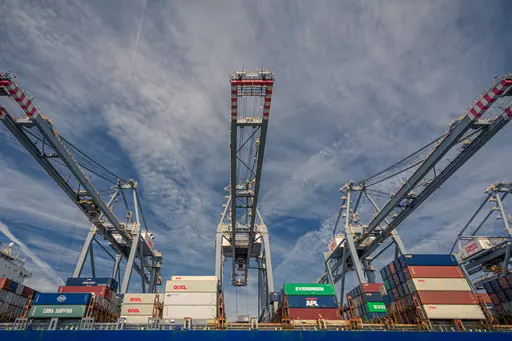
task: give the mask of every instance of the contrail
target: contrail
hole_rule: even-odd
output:
[[[144,16],[145,11],[147,2],[147,0],[144,0],[143,8],[141,17],[138,31],[137,35],[136,42],[133,53],[129,71],[129,79],[131,79],[131,77],[134,61],[135,59],[141,33]]]
[[[9,239],[18,245],[23,253],[24,253],[38,266],[43,270],[42,273],[46,275],[56,284],[60,286],[64,284],[64,280],[52,269],[50,265],[45,262],[37,256],[23,243],[19,240],[12,234],[7,226],[0,221],[0,231]]]

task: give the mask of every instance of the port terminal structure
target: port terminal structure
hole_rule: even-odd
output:
[[[124,180],[96,162],[55,131],[52,122],[41,114],[40,110],[36,107],[27,91],[20,87],[15,80],[15,76],[8,72],[0,72],[0,97],[9,99],[0,108],[0,120],[14,136],[87,218],[93,224],[81,251],[72,277],[77,278],[83,275],[84,266],[89,258],[91,275],[96,278],[94,244],[101,248],[113,261],[111,277],[120,279],[122,295],[127,292],[133,270],[141,277],[142,292],[155,292],[162,281],[160,273],[163,259],[161,252],[155,248],[153,235],[148,229],[137,190],[137,182],[133,180]],[[120,265],[123,259],[127,261],[121,282]],[[24,117],[15,117],[13,108],[24,113]],[[113,249],[114,253],[110,252],[104,244]],[[118,218],[120,216],[127,217],[124,221]],[[90,180],[95,177],[95,184]]]
[[[458,259],[459,264],[464,268],[469,280],[475,291],[482,289],[484,283],[494,280],[499,277],[506,276],[509,272],[512,247],[512,216],[507,213],[504,204],[504,200],[512,191],[512,183],[498,182],[488,187],[485,191],[486,195],[484,200],[459,233],[451,251]],[[498,234],[488,227],[493,224],[486,224],[491,218],[495,218],[499,225],[500,220],[503,224],[503,233]],[[491,207],[477,225],[473,224],[480,220],[475,219],[489,206]]]
[[[355,271],[359,283],[374,283],[376,279],[375,272],[372,262],[391,246],[395,246],[395,257],[407,252],[396,229],[402,222],[512,119],[512,73],[500,78],[497,77],[491,86],[466,110],[465,114],[451,123],[448,130],[441,136],[409,156],[366,180],[346,183],[340,190],[342,203],[333,231],[333,238],[329,245],[329,251],[324,253],[325,272],[317,282],[337,284],[341,280],[341,304],[343,304],[345,276],[348,272]],[[403,175],[400,187],[393,193],[389,194],[380,189],[379,185],[385,181]],[[379,208],[375,196],[385,197],[385,204]],[[366,223],[361,222],[361,218],[369,212],[373,212]]]
[[[230,78],[231,91],[230,108],[230,185],[225,189],[227,193],[226,200],[220,221],[217,227],[216,242],[216,275],[219,279],[221,292],[224,284],[224,264],[229,257],[232,263],[230,283],[234,286],[247,286],[249,269],[258,269],[258,316],[260,321],[269,321],[273,312],[275,303],[270,301],[270,293],[274,291],[269,235],[268,230],[258,209],[261,178],[274,80],[272,72],[261,69],[254,73],[250,73],[245,70],[236,71]],[[257,267],[251,267],[250,263],[251,259],[255,261]]]

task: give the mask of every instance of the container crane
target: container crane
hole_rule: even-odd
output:
[[[269,237],[267,228],[258,209],[258,202],[270,107],[274,81],[272,73],[266,70],[260,70],[255,73],[249,73],[245,70],[234,72],[230,80],[231,84],[230,163],[230,185],[225,189],[228,193],[220,222],[217,228],[216,243],[216,274],[220,281],[220,287],[223,287],[224,262],[228,258],[232,258],[231,284],[235,286],[247,286],[250,259],[254,259],[257,265],[258,273],[258,314],[261,321],[269,320],[273,307],[270,301],[270,292],[274,292]]]
[[[486,282],[493,280],[500,276],[506,276],[509,272],[509,268],[511,260],[512,244],[512,216],[508,214],[504,206],[503,201],[512,191],[512,183],[499,182],[486,188],[486,197],[482,203],[468,221],[458,235],[458,237],[450,252],[457,257],[460,265],[464,268],[469,280],[472,283],[474,291],[482,289],[482,285]],[[484,232],[486,224],[492,216],[503,223],[503,233],[496,233]],[[490,204],[492,207],[474,229],[472,224],[485,206]],[[453,252],[457,247],[457,253]]]
[[[160,273],[163,258],[161,252],[155,248],[152,234],[147,228],[137,190],[137,182],[130,180],[123,180],[97,163],[56,132],[51,121],[44,117],[32,101],[32,97],[15,82],[15,76],[9,73],[0,73],[0,96],[12,100],[5,103],[13,103],[24,113],[25,117],[14,117],[6,106],[0,106],[0,120],[15,137],[88,219],[92,223],[92,227],[85,241],[72,276],[76,278],[81,276],[87,257],[89,257],[92,277],[96,276],[93,247],[93,241],[106,252],[114,261],[111,277],[120,279],[120,263],[123,258],[127,261],[120,291],[123,294],[127,292],[133,269],[141,278],[143,292],[155,292],[162,281]],[[106,201],[91,181],[92,175],[109,185],[110,198]],[[121,199],[125,205],[126,222],[119,220],[114,212],[115,204]],[[113,256],[97,238],[102,237],[115,252]]]
[[[379,173],[363,181],[347,183],[340,189],[342,204],[333,231],[333,238],[330,243],[328,252],[324,253],[325,271],[318,282],[334,284],[341,280],[341,304],[343,304],[344,283],[347,272],[355,270],[359,283],[375,282],[375,269],[372,265],[373,261],[391,246],[395,245],[395,255],[407,253],[396,228],[459,168],[512,119],[512,73],[502,78],[497,78],[491,87],[484,92],[470,107],[463,116],[451,123],[448,131],[440,137],[401,161]],[[389,196],[383,208],[378,206],[373,196],[387,194],[375,189],[377,185],[400,174],[413,171],[411,175],[403,181],[400,188]],[[360,223],[360,212],[374,211],[374,215],[367,224]],[[361,209],[363,199],[370,204],[369,210]],[[387,239],[392,239],[381,251],[375,253]],[[343,217],[344,227],[338,227]],[[354,206],[352,202],[353,196],[357,196]]]

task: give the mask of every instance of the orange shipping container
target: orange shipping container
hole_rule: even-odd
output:
[[[458,266],[409,266],[405,269],[410,275],[411,278],[464,278],[462,272]],[[410,276],[406,276],[406,278]]]
[[[478,303],[474,296],[472,292],[456,291],[420,291],[412,294],[417,297],[422,304],[432,304],[437,305],[456,304],[460,305],[467,304],[476,304]]]

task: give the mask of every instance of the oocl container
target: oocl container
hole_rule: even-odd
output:
[[[66,294],[60,293],[38,293],[33,302],[34,305],[84,305],[88,304],[90,300],[92,295],[89,293],[70,293]]]
[[[204,320],[211,320],[216,318],[217,314],[217,310],[216,306],[164,306],[163,315],[163,319],[171,319],[180,320],[186,317],[189,317],[193,319]]]
[[[132,315],[147,316],[154,314],[153,313],[154,306],[151,304],[145,304],[135,305],[129,304],[127,305],[123,304],[121,311],[121,316],[128,316]]]
[[[283,290],[284,294],[289,295],[299,295],[330,296],[334,296],[335,294],[334,286],[331,284],[316,284],[318,283],[310,284],[284,283]]]
[[[51,305],[35,305],[30,309],[28,317],[31,318],[79,318],[83,317],[86,311],[86,305],[57,305],[59,306]]]
[[[218,281],[218,280],[217,276],[172,276],[171,279],[173,281],[181,280],[190,281]]]
[[[423,306],[424,310],[428,319],[470,319],[472,320],[477,319],[486,319],[479,305],[440,305],[428,304]]]
[[[188,280],[172,281],[166,281],[166,292],[202,292],[206,293],[208,292],[212,293],[216,293],[218,289],[218,282],[215,280],[206,280],[202,281],[194,280]]]
[[[148,294],[125,294],[123,300],[123,305],[130,304],[154,304],[156,296],[157,297],[158,296],[157,302],[161,302],[162,294],[150,293],[146,293]]]
[[[172,293],[166,293],[164,300],[164,305],[217,305],[217,293],[199,293],[177,292]]]

